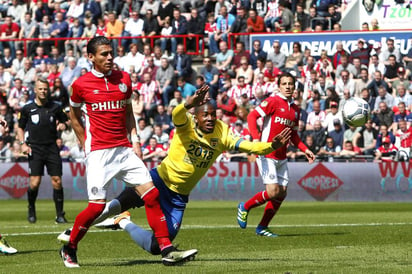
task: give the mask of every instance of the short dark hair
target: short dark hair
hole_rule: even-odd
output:
[[[289,77],[293,79],[293,83],[295,84],[296,80],[294,76],[290,73],[289,72],[286,72],[282,73],[280,76],[279,74],[278,81],[278,86],[280,86],[281,79],[286,77],[290,78]]]
[[[111,41],[106,37],[102,36],[98,36],[93,38],[88,42],[87,47],[87,53],[95,55],[97,51],[98,46],[105,45],[107,45],[111,46]]]

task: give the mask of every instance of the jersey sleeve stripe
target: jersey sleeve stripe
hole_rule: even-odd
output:
[[[258,113],[259,113],[261,117],[265,117],[266,115],[266,113],[262,110],[263,109],[259,106],[255,108]]]
[[[243,140],[244,142],[244,139],[240,139],[236,142],[235,147],[235,151],[238,151],[239,149],[240,144]]]
[[[70,101],[70,105],[73,107],[81,107],[82,103],[78,103],[74,102],[71,100]]]

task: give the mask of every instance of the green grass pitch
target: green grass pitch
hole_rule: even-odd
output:
[[[412,204],[408,203],[290,202],[286,201],[272,223],[271,229],[281,235],[277,238],[268,238],[256,236],[254,230],[261,217],[263,207],[252,210],[249,216],[248,228],[244,230],[238,228],[236,221],[236,211],[237,201],[191,201],[186,211],[182,228],[174,242],[180,244],[181,249],[196,248],[200,251],[195,260],[181,266],[169,267],[161,265],[160,256],[150,255],[135,245],[124,231],[98,230],[93,227],[79,245],[78,257],[81,269],[66,269],[57,253],[60,247],[55,237],[66,228],[71,226],[75,217],[86,205],[86,201],[66,201],[65,206],[70,225],[54,225],[54,204],[50,201],[37,201],[38,222],[30,225],[26,220],[26,201],[1,200],[0,205],[0,231],[20,253],[12,256],[0,255],[0,273],[174,273],[412,273]],[[148,228],[144,209],[131,210],[132,220]]]

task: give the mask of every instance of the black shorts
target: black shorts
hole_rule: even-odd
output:
[[[47,171],[50,176],[62,176],[62,162],[59,150],[56,144],[40,145],[33,144],[29,146],[31,146],[32,152],[28,159],[29,161],[29,176],[44,176],[44,166],[47,166]]]

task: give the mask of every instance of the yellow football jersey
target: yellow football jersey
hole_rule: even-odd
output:
[[[172,118],[176,128],[169,150],[168,155],[157,168],[159,175],[171,191],[181,194],[188,195],[198,182],[213,164],[218,156],[224,151],[237,150],[245,151],[260,154],[266,154],[272,152],[271,143],[254,143],[246,141],[238,137],[233,136],[229,128],[224,122],[217,120],[213,133],[205,134],[195,128],[195,124],[192,116],[188,114],[182,103],[173,110]]]

